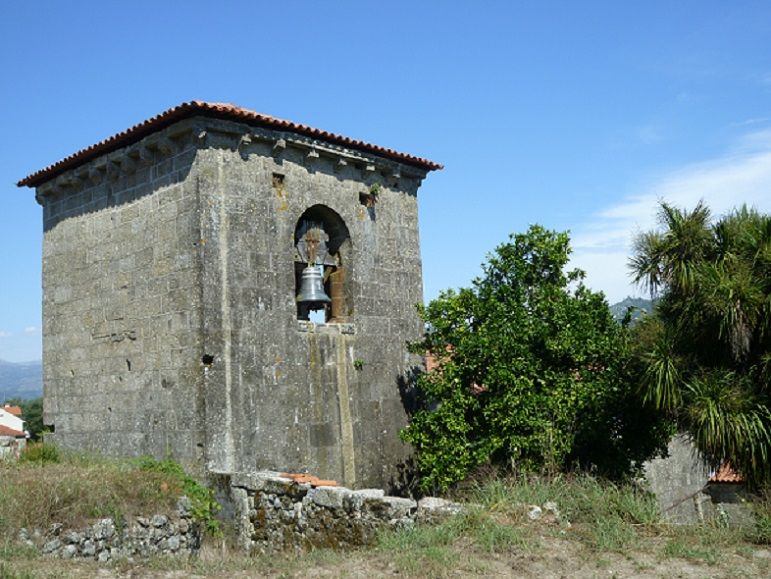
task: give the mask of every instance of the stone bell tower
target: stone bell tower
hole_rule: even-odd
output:
[[[428,172],[442,167],[427,160],[233,106],[194,101],[178,106],[22,179],[18,185],[35,187],[44,212],[43,298],[45,421],[53,431],[51,440],[62,447],[121,455],[171,456],[201,471],[234,472],[260,468],[312,473],[353,486],[392,485],[410,451],[397,436],[407,417],[399,389],[421,361],[406,352],[404,343],[419,337],[422,329],[414,305],[423,299],[417,211],[417,189]]]

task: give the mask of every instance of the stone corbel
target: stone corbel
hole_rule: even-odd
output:
[[[106,168],[104,164],[95,164],[90,168],[88,176],[90,181],[94,184],[100,183],[104,178]]]
[[[117,178],[120,173],[120,163],[113,160],[108,160],[105,171],[106,175],[108,179],[113,180]]]
[[[80,183],[85,182],[90,180],[90,172],[88,168],[81,166],[74,171],[74,176]]]
[[[137,164],[136,159],[128,155],[124,155],[120,160],[120,165],[123,172],[127,174],[133,173],[137,169]]]
[[[285,139],[279,139],[275,141],[272,150],[272,155],[274,160],[277,164],[281,164],[283,159],[283,154],[285,150],[287,145]]]
[[[376,172],[376,168],[374,164],[367,162],[361,170],[361,177],[364,182],[369,182]]]
[[[142,164],[149,165],[153,163],[154,159],[154,152],[149,148],[145,146],[139,148],[139,159]]]
[[[399,182],[402,176],[401,173],[401,169],[398,167],[394,167],[391,169],[390,176],[391,184],[395,186],[398,185]]]
[[[306,153],[305,160],[306,164],[310,164],[311,165],[318,161],[319,157],[320,157],[318,152],[315,148],[311,148],[307,154]]]
[[[248,146],[252,144],[252,133],[247,133],[242,135],[240,139],[237,147],[240,152],[243,152]]]
[[[246,133],[240,137],[237,146],[237,151],[243,160],[248,160],[248,149],[252,144],[254,135],[251,133]]]
[[[107,165],[106,161],[102,158],[92,165],[88,173],[88,177],[92,183],[96,184],[102,181],[107,171]]]
[[[157,142],[156,145],[159,151],[165,156],[171,156],[175,152],[176,148],[176,144],[170,138],[166,137],[160,137]]]
[[[347,167],[348,163],[345,159],[341,158],[339,158],[335,164],[334,167],[334,173],[338,173],[342,171]]]

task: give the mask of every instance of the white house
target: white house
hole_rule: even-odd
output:
[[[20,431],[26,434],[25,426],[25,422],[22,418],[22,411],[20,407],[7,405],[0,407],[0,426],[4,426],[17,431]]]
[[[24,427],[24,421],[21,417],[22,411],[18,406],[12,406],[6,405],[0,408],[0,459],[9,457],[16,458],[26,445],[26,440],[29,436]]]

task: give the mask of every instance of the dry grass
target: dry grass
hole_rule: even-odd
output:
[[[95,516],[157,512],[173,505],[178,489],[163,473],[142,470],[133,462],[69,457],[57,464],[0,465],[0,576],[21,579],[32,577],[80,579],[97,575],[104,578],[261,577],[358,577],[397,575],[406,577],[497,576],[528,577],[568,576],[573,577],[619,576],[652,577],[748,577],[771,576],[771,550],[763,544],[768,539],[768,503],[760,503],[759,519],[766,527],[752,528],[732,527],[717,523],[680,527],[659,522],[652,499],[634,487],[613,485],[588,477],[525,478],[488,481],[465,494],[464,499],[479,505],[441,524],[383,533],[374,548],[345,551],[318,550],[303,554],[285,553],[247,557],[235,547],[231,529],[226,529],[225,539],[207,538],[199,555],[191,559],[159,558],[147,561],[118,561],[106,568],[92,561],[57,561],[45,558],[9,540],[9,531],[20,526],[43,526],[39,521],[84,521]],[[527,505],[542,505],[549,500],[557,503],[563,520],[527,520]]]
[[[136,463],[79,456],[67,456],[57,463],[7,462],[0,463],[0,534],[7,536],[21,528],[46,528],[54,522],[61,523],[68,527],[77,528],[97,518],[110,516],[119,518],[136,514],[156,513],[173,507],[181,493],[180,481],[163,473],[143,471]]]

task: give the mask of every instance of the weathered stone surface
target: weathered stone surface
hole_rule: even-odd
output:
[[[709,484],[710,471],[707,462],[687,436],[682,434],[676,436],[669,442],[667,458],[657,458],[644,463],[644,484],[656,495],[662,516],[670,522],[677,524],[686,524],[718,518],[724,524],[739,524],[752,522],[752,514],[744,499],[745,488],[743,484],[723,483]]]
[[[58,550],[62,545],[61,541],[57,539],[53,539],[53,540],[46,542],[42,548],[42,552],[45,554],[49,554],[54,552]]]
[[[532,505],[528,507],[527,516],[532,521],[540,520],[543,515],[543,511],[541,507],[537,505]]]
[[[66,532],[62,537],[64,544],[78,544],[82,540],[82,536],[78,533],[74,531]]]
[[[296,489],[287,494],[266,492],[255,480],[271,475],[257,472],[247,479],[233,476],[231,481],[248,480],[253,488],[232,487],[232,500],[235,506],[235,517],[238,522],[239,544],[247,551],[266,552],[276,550],[327,547],[339,548],[372,544],[380,529],[410,527],[418,517],[418,504],[410,499],[388,496],[381,489],[367,489],[355,491],[342,487],[319,487],[310,489],[298,484]],[[438,499],[424,501],[424,512],[433,509],[447,515],[457,512],[455,503]]]
[[[341,487],[319,487],[309,491],[307,497],[315,504],[322,507],[337,509],[342,509],[346,499],[350,497],[351,493],[349,489]]]
[[[92,540],[86,540],[83,545],[81,552],[82,556],[90,558],[96,554],[96,546]]]
[[[114,535],[115,531],[115,525],[113,519],[106,518],[99,521],[92,526],[93,532],[93,537],[98,540],[103,539],[110,539]]]
[[[458,514],[462,511],[463,506],[459,504],[445,499],[434,497],[424,497],[417,502],[417,520],[430,522],[441,518]]]
[[[164,515],[154,515],[151,521],[152,526],[157,528],[164,527],[168,522],[168,518]]]
[[[95,559],[101,562],[106,562],[116,558],[129,559],[136,557],[145,558],[157,553],[178,554],[191,554],[196,552],[200,545],[200,526],[194,522],[189,514],[182,516],[178,512],[171,514],[157,514],[150,517],[138,517],[122,520],[120,526],[111,518],[101,519],[85,529],[66,529],[59,523],[51,526],[45,535],[35,529],[31,534],[26,530],[19,535],[19,540],[28,545],[37,548],[46,555],[68,559],[80,557]]]
[[[43,275],[45,423],[56,428],[48,440],[62,447],[119,455],[168,455],[202,471],[247,471],[255,468],[280,468],[290,472],[310,471],[353,487],[394,485],[410,450],[397,437],[408,416],[401,396],[421,358],[406,353],[404,344],[419,337],[422,329],[414,305],[422,300],[421,263],[418,233],[417,191],[426,169],[296,134],[212,118],[194,117],[173,124],[124,148],[67,171],[37,189],[44,210]],[[341,242],[335,267],[343,298],[338,323],[298,322],[295,233],[306,210],[321,206],[323,215],[336,216]],[[365,207],[359,199],[377,184],[380,188],[376,207]]]

